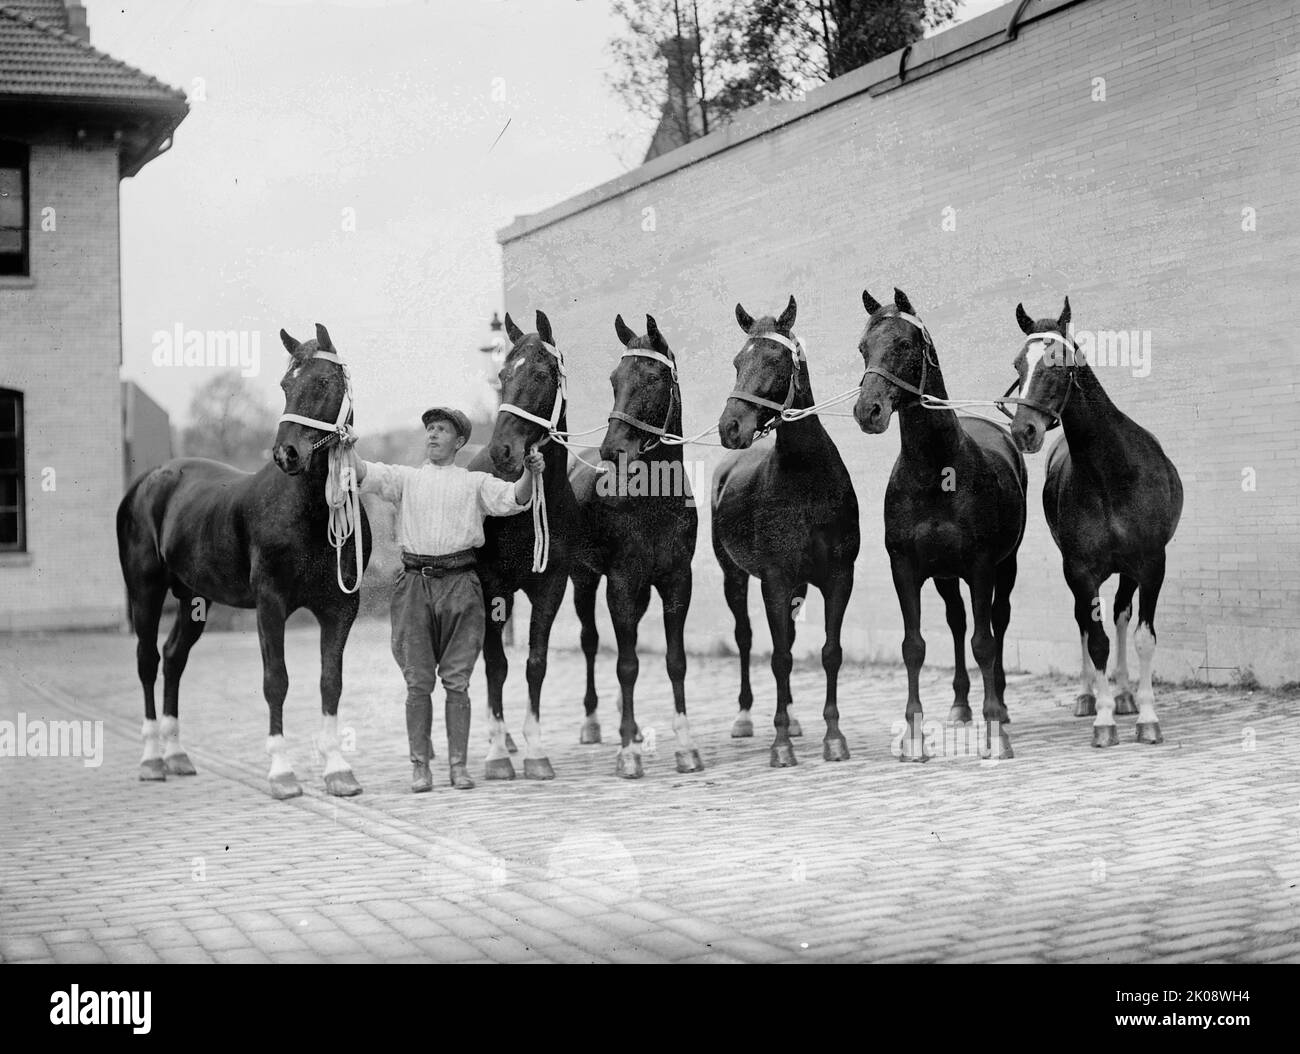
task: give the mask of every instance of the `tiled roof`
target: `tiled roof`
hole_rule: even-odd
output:
[[[158,102],[185,105],[185,94],[79,40],[66,30],[66,11],[59,25],[31,16],[48,9],[49,18],[55,17],[54,7],[62,10],[62,4],[19,0],[0,4],[0,101],[6,97],[93,100],[132,102]]]

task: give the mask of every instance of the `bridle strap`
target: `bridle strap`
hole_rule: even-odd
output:
[[[806,353],[801,342],[793,334],[788,338],[777,332],[773,331],[752,336],[753,340],[766,339],[782,345],[790,350],[792,358],[792,373],[784,403],[780,404],[757,395],[740,389],[733,390],[728,397],[738,399],[776,411],[776,415],[757,431],[756,438],[761,438],[783,421],[783,414],[792,407],[796,393],[798,369],[801,362],[806,363]]]
[[[643,447],[642,453],[658,444],[659,438],[667,434],[667,429],[672,417],[675,405],[678,401],[678,380],[676,362],[657,352],[638,349],[624,350],[621,358],[638,357],[651,359],[661,363],[669,368],[671,384],[668,408],[663,427],[655,426],[617,409],[612,409],[607,420],[619,420],[657,437],[655,441]]]
[[[1011,397],[1011,391],[1023,390],[1024,382],[1018,379],[999,400],[993,402],[1006,417],[1014,418],[1014,411],[1008,411],[1003,404],[1023,405],[1043,413],[1052,420],[1047,427],[1048,432],[1061,424],[1062,416],[1073,389],[1079,386],[1076,373],[1078,350],[1073,341],[1059,333],[1048,331],[1029,334],[1022,345],[1022,351],[1035,341],[1055,341],[1063,345],[1069,354],[1069,361],[1066,365],[1069,382],[1059,407],[1053,408],[1031,400],[1025,397]]]
[[[912,314],[900,311],[894,315],[881,316],[885,318],[898,318],[913,324],[922,334],[925,341],[922,351],[921,375],[919,385],[913,385],[879,366],[866,366],[861,383],[865,383],[866,377],[872,373],[883,377],[892,384],[901,389],[916,395],[924,400],[928,368],[932,363],[937,366],[937,361],[932,360],[931,356],[934,351],[933,340],[924,322],[918,317]]]
[[[555,358],[558,364],[559,381],[551,414],[549,420],[511,403],[503,403],[499,405],[498,412],[506,412],[536,424],[546,429],[548,434],[537,445],[547,442],[557,428],[567,399],[567,372],[562,354],[553,344],[541,342],[543,348]]]

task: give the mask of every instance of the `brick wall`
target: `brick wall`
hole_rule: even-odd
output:
[[[1158,676],[1226,680],[1249,671],[1266,684],[1300,679],[1300,610],[1294,285],[1300,250],[1300,15],[1290,3],[1190,0],[1090,0],[1082,4],[1034,3],[1017,39],[881,94],[849,91],[885,79],[879,68],[858,71],[791,109],[764,134],[719,133],[548,213],[522,218],[502,233],[507,307],[531,329],[532,308],[546,309],[571,366],[571,428],[601,424],[610,407],[608,375],[618,350],[611,319],[653,313],[679,357],[688,434],[715,423],[734,378],[730,360],[743,341],[732,314],[737,299],[754,315],[776,313],[793,291],[819,397],[857,384],[864,285],[884,301],[895,285],[905,289],[934,335],[951,396],[990,397],[1005,390],[1021,335],[1012,313],[1020,300],[1034,317],[1057,313],[1068,292],[1077,329],[1150,331],[1151,374],[1098,366],[1101,381],[1121,409],[1155,433],[1181,472],[1187,498],[1158,611]],[[854,476],[862,511],[863,545],[844,637],[849,657],[898,660],[902,629],[883,545],[882,493],[898,448],[897,420],[884,436],[864,436],[848,418],[824,418]],[[1008,663],[1028,670],[1078,670],[1078,643],[1058,553],[1045,526],[1040,499],[1045,453],[1028,458],[1032,494],[1009,635]],[[731,630],[703,511],[689,639],[695,650],[731,645]],[[914,62],[1002,30],[1009,6],[917,47]],[[951,659],[938,595],[926,588],[924,628],[932,664]],[[800,655],[821,648],[821,600],[813,591],[797,641]],[[576,646],[575,622],[568,606],[552,641]],[[662,640],[656,606],[644,623],[642,638],[652,648]],[[1246,208],[1254,209],[1256,230],[1242,230]],[[944,230],[945,209],[955,210],[956,230]],[[1247,469],[1257,478],[1254,492],[1242,490]],[[718,451],[700,446],[694,453],[713,462]],[[755,583],[750,608],[762,612]]]
[[[114,514],[123,490],[122,412],[119,386],[120,316],[118,219],[118,163],[115,149],[34,144],[30,160],[31,280],[0,278],[0,385],[24,391],[26,418],[27,556],[0,554],[0,630],[118,624],[124,614],[124,590],[116,552]],[[42,208],[54,207],[56,230],[41,231]],[[42,488],[52,468],[54,490]]]

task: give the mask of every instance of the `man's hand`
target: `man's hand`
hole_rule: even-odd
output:
[[[525,455],[524,460],[525,468],[534,475],[539,475],[543,472],[545,465],[545,461],[544,457],[540,451],[533,450]]]
[[[532,498],[535,481],[539,479],[544,469],[545,461],[543,456],[539,451],[533,450],[526,453],[524,457],[524,470],[515,486],[516,503],[521,506],[529,504]]]

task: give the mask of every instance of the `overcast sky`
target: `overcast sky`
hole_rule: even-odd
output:
[[[239,330],[260,334],[261,370],[254,382],[277,409],[284,358],[277,334],[281,326],[304,341],[322,321],[352,368],[361,430],[376,431],[412,423],[430,402],[482,405],[486,322],[501,305],[502,283],[496,232],[516,215],[535,212],[628,170],[643,153],[652,129],[626,111],[607,85],[610,39],[622,28],[603,0],[86,0],[92,44],[186,92],[192,104],[171,151],[122,184],[123,371],[182,421],[193,393],[216,370],[154,366],[155,332]],[[998,6],[998,0],[966,0],[962,20]]]

